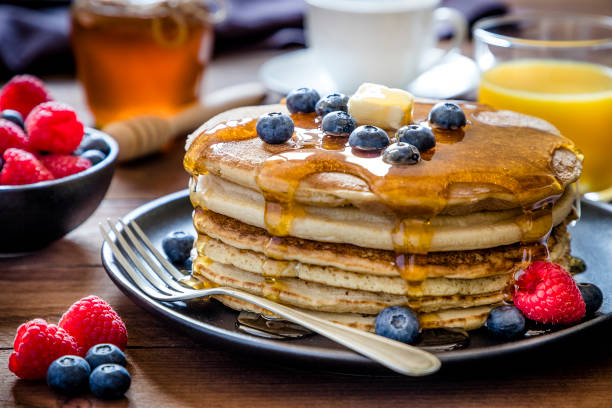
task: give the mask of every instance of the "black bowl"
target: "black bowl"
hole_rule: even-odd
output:
[[[19,186],[0,186],[0,256],[13,256],[37,250],[64,236],[82,223],[96,210],[106,193],[111,181],[118,152],[118,145],[110,136],[94,129],[86,129],[87,135],[103,138],[110,147],[110,152],[103,161],[82,172],[60,179]]]

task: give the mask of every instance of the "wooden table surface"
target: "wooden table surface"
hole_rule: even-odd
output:
[[[73,232],[40,252],[18,259],[0,260],[0,406],[48,407],[64,406],[77,407],[156,407],[177,406],[242,407],[302,407],[421,406],[434,407],[503,406],[612,407],[612,354],[610,350],[610,326],[586,333],[577,339],[531,353],[500,360],[446,367],[437,376],[418,379],[340,374],[292,366],[291,362],[277,362],[225,350],[214,344],[199,343],[169,327],[134,304],[116,288],[107,276],[101,264],[100,251],[102,240],[98,231],[98,223],[108,217],[118,217],[155,198],[186,188],[187,177],[182,167],[182,144],[177,142],[171,150],[118,168],[106,198],[91,218]],[[125,399],[105,403],[88,394],[77,398],[67,398],[51,392],[45,383],[19,380],[6,368],[15,332],[19,324],[38,316],[54,323],[71,303],[90,294],[98,295],[110,303],[125,321],[129,334],[127,354],[132,385]],[[255,52],[217,58],[208,70],[205,85],[208,90],[220,88],[225,85],[256,79],[257,67],[274,52]],[[84,117],[89,118],[80,90],[73,79],[48,81],[55,98],[74,104]],[[592,12],[609,9],[609,3],[599,1]],[[577,5],[564,2],[573,10],[581,10]],[[555,4],[547,0],[544,9]]]

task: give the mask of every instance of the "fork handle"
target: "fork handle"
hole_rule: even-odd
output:
[[[439,359],[433,354],[419,348],[367,332],[328,321],[304,312],[293,309],[261,297],[245,292],[230,288],[221,287],[194,291],[192,298],[213,295],[228,295],[254,304],[330,339],[354,351],[367,357],[400,374],[412,376],[421,376],[431,374],[439,370],[441,364]]]

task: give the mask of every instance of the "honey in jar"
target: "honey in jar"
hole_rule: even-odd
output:
[[[213,24],[222,19],[224,10],[218,7],[215,11],[210,3],[195,0],[78,0],[73,3],[72,16],[72,41],[77,67],[77,74],[85,90],[88,103],[98,126],[140,115],[150,114],[166,117],[179,111],[198,100],[201,78],[211,54],[213,38]]]

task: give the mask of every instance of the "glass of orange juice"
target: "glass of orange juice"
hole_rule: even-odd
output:
[[[563,135],[573,140],[584,154],[583,173],[580,182],[580,191],[587,194],[587,198],[612,201],[612,17],[598,16],[530,13],[528,14],[481,20],[473,29],[475,58],[481,71],[481,79],[478,96],[479,102],[498,108],[516,111],[545,119],[557,127]]]

